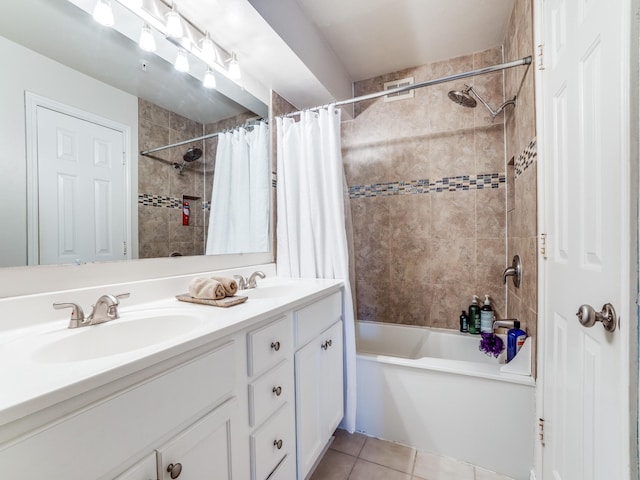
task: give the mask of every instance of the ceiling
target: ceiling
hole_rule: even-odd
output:
[[[502,45],[507,26],[515,0],[297,0],[306,15],[318,29],[340,59],[346,70],[354,81],[365,79],[406,68],[454,57]]]

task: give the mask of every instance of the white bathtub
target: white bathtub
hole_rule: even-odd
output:
[[[502,372],[504,359],[490,357],[479,351],[479,336],[464,334],[449,330],[360,321],[357,325],[357,406],[356,429],[365,434],[411,446],[421,450],[456,458],[519,479],[527,479],[533,463],[535,412],[535,383],[531,376]],[[530,348],[524,349],[518,355],[530,352]]]

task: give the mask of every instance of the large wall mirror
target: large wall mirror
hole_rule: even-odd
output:
[[[202,73],[184,74],[160,55],[142,51],[130,35],[98,25],[82,5],[92,3],[84,0],[7,0],[0,18],[0,55],[6,67],[0,83],[0,136],[1,140],[0,163],[3,234],[0,238],[0,267],[78,263],[159,257],[269,252],[271,244],[269,210],[271,186],[267,126],[259,120],[268,116],[268,92],[253,92],[223,76],[217,76],[217,89],[206,89],[197,78]],[[100,173],[94,174],[78,163],[77,171],[65,171],[67,164],[77,163],[79,158],[87,158]],[[115,168],[107,179],[100,169],[106,164]],[[92,188],[86,189],[76,178],[89,178]],[[141,29],[134,17],[126,28]],[[205,139],[189,140],[218,132],[222,133]],[[169,44],[160,48],[178,49]],[[154,150],[143,156],[138,152]]]

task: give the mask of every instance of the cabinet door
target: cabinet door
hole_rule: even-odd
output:
[[[323,429],[321,429],[319,412],[321,407],[321,384],[320,379],[322,352],[321,337],[317,337],[295,354],[296,415],[298,478],[302,479],[306,477],[316,459],[321,453],[325,443],[322,438]]]
[[[343,383],[343,334],[342,321],[339,321],[322,334],[323,341],[328,347],[322,351],[321,372],[319,379],[320,384],[321,404],[320,420],[326,442],[331,437],[339,424],[342,420],[344,412]]]
[[[234,398],[217,408],[166,444],[157,451],[158,476],[160,480],[169,480],[179,475],[180,480],[199,480],[208,479],[231,480],[231,429],[237,420],[237,402]]]
[[[295,354],[296,408],[298,471],[298,478],[305,478],[322,452],[324,448],[343,416],[343,357],[342,322],[338,321],[331,327],[323,332]]]
[[[141,461],[116,478],[115,480],[157,480],[157,473],[156,456],[154,452],[146,457]]]

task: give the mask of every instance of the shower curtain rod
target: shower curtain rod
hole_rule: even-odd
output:
[[[224,132],[238,128],[244,128],[255,127],[250,123],[263,121],[268,124],[268,121],[260,117],[256,117],[246,121],[245,123],[236,126],[230,129],[226,129],[222,131],[204,135],[190,139],[159,147],[142,151],[140,151],[140,155],[146,156],[147,155],[159,151],[183,145],[197,141],[215,137]]]
[[[341,106],[377,98],[392,94],[400,93],[424,87],[461,79],[524,65],[530,65],[532,62],[532,57],[528,56],[521,59],[478,69],[422,82],[387,90],[356,97],[349,99],[315,107],[282,115],[282,117],[290,117],[298,115],[306,111],[317,111],[330,106]]]

